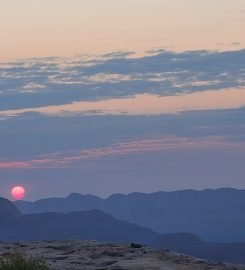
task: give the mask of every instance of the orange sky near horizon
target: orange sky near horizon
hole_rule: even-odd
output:
[[[99,54],[118,50],[127,51],[134,51],[140,54],[148,49],[161,48],[178,51],[206,49],[217,50],[232,50],[245,48],[245,0],[239,0],[161,0],[125,0],[121,1],[109,0],[23,0],[1,0],[0,5],[0,61],[19,58],[55,56],[72,56],[76,54]]]

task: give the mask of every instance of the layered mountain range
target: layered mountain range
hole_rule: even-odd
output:
[[[17,201],[16,205],[22,212],[27,214],[34,213],[55,212],[66,213],[74,211],[82,211],[98,209],[113,216],[115,218],[137,224],[152,229],[160,234],[165,233],[170,233],[185,232],[198,235],[206,241],[217,242],[245,242],[245,190],[227,189],[223,189],[213,190],[209,189],[204,191],[187,190],[171,192],[158,192],[149,194],[139,193],[132,193],[128,195],[119,194],[115,194],[106,199],[104,199],[91,195],[71,194],[66,198],[52,198],[39,200],[35,202]]]
[[[14,203],[0,197],[0,240],[5,242],[43,240],[96,240],[101,242],[146,244],[156,249],[170,249],[178,252],[213,261],[219,261],[235,263],[245,263],[245,244],[241,240],[232,242],[212,240],[212,241],[202,240],[201,236],[192,229],[198,230],[198,226],[201,221],[205,222],[200,231],[204,230],[206,224],[206,234],[210,237],[219,231],[219,235],[226,235],[228,228],[231,236],[233,231],[235,236],[244,234],[244,227],[239,223],[244,215],[241,211],[244,199],[239,195],[245,192],[227,189],[214,191],[209,190],[200,192],[196,191],[186,191],[166,193],[162,192],[151,194],[134,193],[129,195],[114,195],[105,200],[97,197],[88,195],[72,194],[65,199],[59,198],[41,200],[33,203],[21,201]],[[226,198],[234,196],[229,209],[221,209],[221,205],[225,198],[221,198],[221,193]],[[163,224],[162,233],[147,227],[145,223],[154,225],[160,228],[159,224]],[[187,224],[191,225],[187,231]],[[211,200],[214,206],[211,209]],[[240,206],[239,210],[235,208],[231,208]],[[218,213],[219,207],[222,213]],[[216,204],[214,200],[216,194]],[[172,230],[165,228],[171,228],[172,224]],[[220,230],[217,229],[220,224]]]

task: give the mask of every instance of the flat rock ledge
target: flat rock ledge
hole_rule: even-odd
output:
[[[38,257],[44,260],[51,269],[58,270],[78,270],[132,270],[190,270],[194,269],[201,270],[215,269],[219,270],[223,269],[228,270],[245,270],[245,266],[234,265],[219,263],[211,263],[206,261],[175,253],[167,250],[155,251],[145,246],[130,244],[115,244],[99,243],[95,241],[44,241],[40,242],[29,242],[7,243],[0,243],[0,257],[3,258],[13,253],[20,253],[27,256]]]

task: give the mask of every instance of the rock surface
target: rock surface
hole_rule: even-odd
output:
[[[174,253],[167,250],[159,251],[155,251],[145,246],[124,244],[101,244],[95,241],[44,241],[40,242],[30,242],[8,243],[0,243],[0,257],[4,258],[12,253],[22,253],[28,256],[39,257],[46,261],[50,268],[50,269],[61,270],[79,270],[77,269],[88,270],[144,270],[206,270],[210,269],[220,270],[224,269],[229,270],[245,270],[245,266],[236,266],[220,263],[216,264],[207,262],[203,260],[199,260],[191,257]]]

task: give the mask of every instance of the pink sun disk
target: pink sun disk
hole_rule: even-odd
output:
[[[11,195],[14,199],[19,200],[24,198],[26,193],[25,189],[21,186],[18,186],[14,187],[11,191]]]

